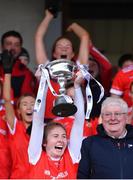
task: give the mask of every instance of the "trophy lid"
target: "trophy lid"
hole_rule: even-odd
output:
[[[51,78],[56,79],[60,77],[65,77],[67,79],[72,79],[74,71],[76,70],[76,65],[74,64],[75,63],[67,59],[58,59],[53,61],[52,61],[47,64],[46,67],[49,71]]]

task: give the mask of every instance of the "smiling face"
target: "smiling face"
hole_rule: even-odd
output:
[[[25,124],[25,125],[29,125],[31,123],[33,115],[33,109],[35,101],[35,98],[31,96],[26,96],[22,98],[21,99],[19,104],[18,113],[21,117],[21,118]]]
[[[60,39],[56,42],[53,54],[53,57],[56,59],[61,59],[59,58],[67,59],[71,60],[73,58],[74,54],[72,44],[69,40],[65,38],[62,38]]]
[[[125,131],[125,127],[127,122],[127,113],[124,113],[118,105],[108,105],[108,107],[107,105],[102,113],[102,121],[104,128],[108,135],[112,136],[117,137],[121,136]]]
[[[65,129],[60,126],[55,126],[49,130],[46,138],[46,143],[43,144],[44,148],[45,146],[46,152],[51,158],[57,159],[60,159],[62,156],[67,146],[67,140],[66,133]]]

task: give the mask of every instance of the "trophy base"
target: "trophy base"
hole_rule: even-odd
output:
[[[55,100],[55,104],[52,110],[52,113],[57,116],[64,117],[70,116],[75,114],[77,110],[77,108],[73,103],[67,102],[65,98],[62,96],[60,97]]]
[[[74,104],[66,103],[62,103],[60,104],[59,104],[53,107],[52,112],[54,115],[61,117],[65,117],[70,116],[75,114],[77,110],[77,108]]]

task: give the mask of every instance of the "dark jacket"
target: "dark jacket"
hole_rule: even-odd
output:
[[[83,142],[81,150],[81,160],[79,164],[78,173],[77,178],[82,179],[129,179],[133,179],[133,126],[129,125],[126,126],[127,132],[127,134],[125,138],[121,139],[114,139],[110,137],[106,134],[102,125],[98,125],[98,134],[94,136],[85,138]]]

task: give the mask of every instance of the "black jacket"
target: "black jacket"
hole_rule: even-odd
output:
[[[82,148],[81,149],[81,160],[79,164],[78,173],[77,178],[82,179],[129,179],[133,179],[133,126],[129,125],[126,126],[127,132],[127,134],[125,138],[121,139],[114,139],[110,137],[106,134],[102,125],[98,125],[98,135],[92,136],[87,138],[83,140]]]

